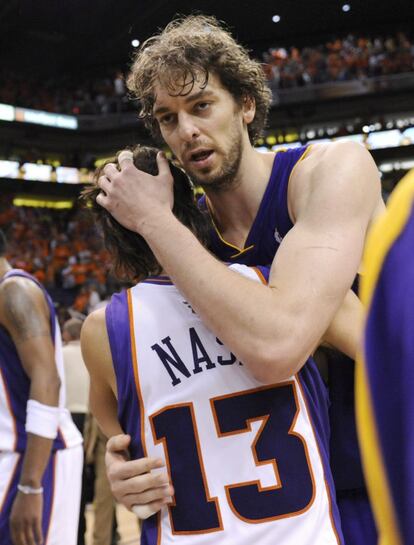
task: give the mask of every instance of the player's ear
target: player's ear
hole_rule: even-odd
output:
[[[246,125],[250,124],[253,120],[255,116],[256,108],[256,106],[254,98],[250,96],[244,96],[242,100],[242,106],[243,120],[246,124]]]

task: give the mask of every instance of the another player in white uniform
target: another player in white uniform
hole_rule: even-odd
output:
[[[5,238],[0,232],[0,541],[1,545],[26,545],[34,543],[44,543],[48,545],[76,545],[83,459],[82,438],[65,407],[64,393],[65,389],[60,331],[51,299],[35,278],[21,270],[12,269],[5,256]]]
[[[313,361],[309,359],[297,374],[280,383],[264,385],[256,380],[244,366],[201,321],[197,314],[167,277],[160,276],[161,269],[150,249],[140,236],[123,228],[104,210],[94,203],[98,188],[88,191],[88,197],[103,228],[108,249],[112,252],[117,268],[139,283],[130,289],[113,296],[108,307],[91,314],[84,324],[81,341],[85,361],[91,374],[91,407],[105,434],[109,436],[123,432],[131,435],[130,454],[132,458],[151,457],[165,460],[172,486],[160,476],[160,485],[169,488],[171,499],[160,512],[144,521],[141,542],[149,545],[173,543],[204,544],[275,545],[343,544],[327,455],[327,408],[326,391]],[[174,181],[174,213],[204,242],[206,229],[205,219],[195,204],[189,181],[182,171],[172,166]],[[134,161],[137,167],[152,174],[157,174],[156,150],[137,148],[134,152]],[[258,281],[266,272],[234,264],[235,271]]]

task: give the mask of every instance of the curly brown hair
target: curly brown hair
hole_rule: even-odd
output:
[[[91,210],[99,227],[102,232],[105,246],[112,256],[114,272],[119,279],[137,282],[153,275],[159,275],[162,269],[149,246],[142,236],[125,228],[112,217],[110,213],[96,202],[96,198],[100,191],[97,182],[102,173],[104,166],[110,162],[117,164],[117,156],[107,161],[95,171],[93,179],[94,184],[81,192],[80,201]],[[208,243],[211,223],[207,215],[198,208],[191,182],[183,171],[170,162],[170,167],[174,182],[173,186],[174,196],[173,213],[181,222],[191,230],[202,244],[207,247]],[[158,168],[156,157],[159,150],[155,148],[137,145],[132,151],[134,163],[137,168],[154,176],[158,175]]]
[[[160,134],[158,124],[152,114],[155,99],[154,86],[158,80],[165,87],[171,96],[187,96],[192,90],[196,81],[202,88],[207,85],[210,72],[218,77],[222,84],[232,95],[239,105],[248,98],[254,100],[256,107],[255,119],[248,125],[249,139],[254,144],[261,135],[265,126],[271,101],[271,92],[266,83],[265,75],[260,63],[250,58],[246,49],[234,40],[230,33],[212,16],[194,15],[172,21],[161,33],[146,40],[136,54],[127,82],[129,90],[141,103],[141,116],[154,136],[159,138]]]

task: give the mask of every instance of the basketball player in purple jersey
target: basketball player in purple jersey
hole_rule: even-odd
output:
[[[329,430],[326,389],[312,359],[307,360],[297,374],[282,382],[265,386],[254,378],[249,371],[204,325],[197,314],[167,277],[160,276],[161,268],[143,238],[125,229],[95,202],[99,187],[85,189],[85,195],[92,204],[98,224],[102,226],[106,243],[119,272],[130,281],[140,280],[131,288],[113,296],[107,307],[88,316],[82,331],[82,351],[91,375],[91,407],[105,434],[109,436],[123,430],[131,436],[130,454],[132,458],[165,456],[174,490],[167,485],[165,489],[173,497],[158,515],[144,520],[141,542],[150,545],[169,543],[248,545],[256,541],[264,545],[287,545],[324,543],[334,545],[343,544],[336,505],[332,498],[335,494],[328,458],[328,438]],[[209,239],[209,219],[197,207],[189,179],[180,169],[172,166],[174,178],[174,213],[204,244]],[[133,153],[134,162],[140,170],[157,174],[156,149],[137,147]],[[233,270],[256,281],[269,271],[232,264]],[[273,483],[263,481],[262,470],[267,471]],[[148,183],[157,184],[157,178],[152,178]],[[260,423],[258,431],[251,428]]]
[[[318,145],[283,153],[258,153],[253,146],[265,123],[270,97],[260,65],[249,58],[245,50],[211,18],[190,17],[171,24],[158,36],[152,38],[139,50],[129,78],[129,87],[140,101],[143,114],[154,133],[162,136],[183,168],[206,192],[205,204],[216,227],[216,251],[220,257],[236,261],[272,263],[269,286],[254,285],[245,278],[236,276],[205,250],[171,213],[171,177],[165,168],[156,189],[133,165],[125,161],[120,173],[113,165],[107,165],[99,182],[102,192],[98,199],[122,224],[144,236],[162,265],[205,322],[250,369],[254,376],[265,383],[281,380],[295,372],[315,349],[356,277],[368,226],[383,208],[378,171],[369,153],[362,147],[353,143]],[[363,489],[362,475],[339,476],[351,484],[352,491],[345,491],[342,515],[345,534],[352,545],[376,543],[369,506]],[[345,353],[353,355],[350,346],[334,344]],[[346,459],[339,465],[343,474],[350,465]],[[350,448],[352,456],[358,449],[356,441]],[[353,411],[352,394],[346,410]],[[355,322],[347,324],[350,329],[358,326]]]
[[[11,268],[5,256],[6,248],[4,236],[0,231],[0,541],[2,545],[26,545],[46,543],[50,545],[75,545],[77,541],[77,531],[83,458],[82,439],[69,414],[64,408],[64,380],[60,333],[51,299],[35,278],[21,270]]]
[[[357,365],[356,385],[358,428],[368,485],[379,531],[379,543],[390,545],[409,545],[413,543],[414,535],[414,348],[413,324],[414,320],[414,176],[411,171],[398,184],[387,203],[387,211],[377,222],[371,231],[364,257],[364,275],[361,288],[361,297],[366,309],[364,342]]]

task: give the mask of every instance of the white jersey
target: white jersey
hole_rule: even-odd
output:
[[[300,373],[281,383],[264,385],[253,378],[248,370],[204,325],[191,306],[165,276],[143,282],[113,298],[106,311],[106,319],[118,389],[119,418],[124,431],[132,436],[132,457],[148,456],[164,458],[176,493],[170,504],[143,524],[142,543],[150,545],[182,544],[195,545],[253,545],[337,545],[343,542],[335,503],[332,480],[326,454],[328,448],[323,426],[326,415],[326,393],[313,362],[309,360]],[[236,264],[232,268],[253,279],[258,280],[257,270]],[[316,414],[318,408],[325,414]]]

